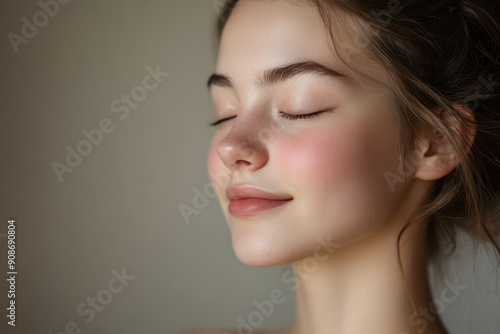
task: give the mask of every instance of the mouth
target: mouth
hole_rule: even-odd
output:
[[[280,194],[267,192],[251,186],[231,186],[226,191],[226,195],[230,201],[228,208],[229,212],[234,216],[238,217],[251,216],[263,211],[269,210],[286,204],[293,200],[293,197],[287,194]]]
[[[263,211],[282,206],[292,201],[292,199],[286,200],[273,200],[258,198],[246,198],[248,199],[232,200],[228,207],[229,212],[234,216],[239,217],[251,216]]]

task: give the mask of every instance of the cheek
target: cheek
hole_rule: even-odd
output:
[[[277,159],[285,177],[294,188],[299,204],[299,213],[303,218],[300,228],[306,234],[322,234],[326,230],[335,234],[338,242],[347,242],[367,234],[385,220],[387,208],[380,205],[387,195],[387,188],[384,177],[384,170],[388,162],[390,149],[386,138],[368,127],[358,126],[351,127],[315,129],[289,139],[281,149]]]
[[[312,187],[316,184],[330,183],[339,179],[344,178],[350,174],[357,173],[357,166],[363,166],[367,158],[363,140],[356,132],[332,129],[320,129],[316,128],[302,133],[283,141],[284,143],[277,154],[280,165],[291,182],[297,182],[297,188],[304,190],[304,187]]]

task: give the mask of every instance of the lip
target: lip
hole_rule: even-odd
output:
[[[229,212],[234,216],[239,217],[249,216],[257,214],[257,213],[284,205],[290,202],[294,198],[287,194],[280,194],[267,192],[248,185],[243,186],[231,186],[226,191],[226,195],[230,201],[228,208]]]
[[[226,191],[226,195],[229,200],[237,200],[253,198],[255,199],[280,200],[286,200],[293,199],[293,197],[287,194],[279,194],[267,192],[259,189],[252,186],[246,185],[238,186],[230,186]]]

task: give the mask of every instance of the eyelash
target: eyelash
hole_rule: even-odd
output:
[[[280,113],[279,117],[286,119],[292,120],[303,119],[309,119],[319,117],[319,114],[323,112],[324,111],[319,111],[311,113],[307,114],[299,114],[295,115],[293,114],[289,114],[282,112]]]
[[[317,112],[306,114],[299,114],[295,115],[282,112],[279,115],[280,118],[288,119],[290,120],[305,119],[309,119],[319,117],[320,113],[324,112],[323,111],[319,111]],[[211,126],[215,126],[225,121],[233,118],[237,116],[230,116],[232,117],[225,118],[209,124]]]

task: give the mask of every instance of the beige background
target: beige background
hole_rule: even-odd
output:
[[[1,277],[5,277],[7,250],[5,235],[9,218],[17,219],[17,319],[15,328],[6,325],[7,289],[5,278],[0,282],[0,333],[61,333],[68,321],[74,321],[83,333],[174,333],[191,328],[214,327],[236,328],[239,317],[246,319],[256,308],[253,302],[268,299],[272,289],[281,289],[287,298],[259,328],[279,328],[293,324],[294,298],[290,285],[281,282],[281,274],[290,267],[254,268],[241,264],[234,255],[229,234],[218,201],[212,197],[188,225],[178,210],[181,204],[192,206],[196,190],[202,191],[208,183],[206,160],[213,129],[207,125],[216,118],[205,83],[214,68],[216,57],[214,25],[220,1],[206,0],[132,1],[72,1],[64,5],[16,54],[7,36],[11,32],[20,35],[24,16],[33,23],[33,15],[42,9],[36,1],[2,0],[0,7],[1,57],[0,68],[1,102],[0,138],[2,156],[0,168],[0,249]],[[448,278],[469,286],[454,302],[447,304],[443,316],[452,333],[500,333],[500,300],[494,292],[499,272],[487,271],[487,259],[481,257],[476,264],[478,271],[475,277],[470,270],[474,260],[467,255]],[[51,165],[55,161],[65,163],[67,144],[74,149],[85,138],[81,131],[95,129],[104,118],[109,118],[115,127],[88,156],[59,182]],[[153,69],[158,65],[168,76],[123,120],[110,108],[113,101],[142,83],[148,65]],[[105,298],[113,269],[118,270],[134,277],[89,323],[76,312],[78,305],[91,297]],[[444,286],[441,279],[434,287],[438,297]]]

